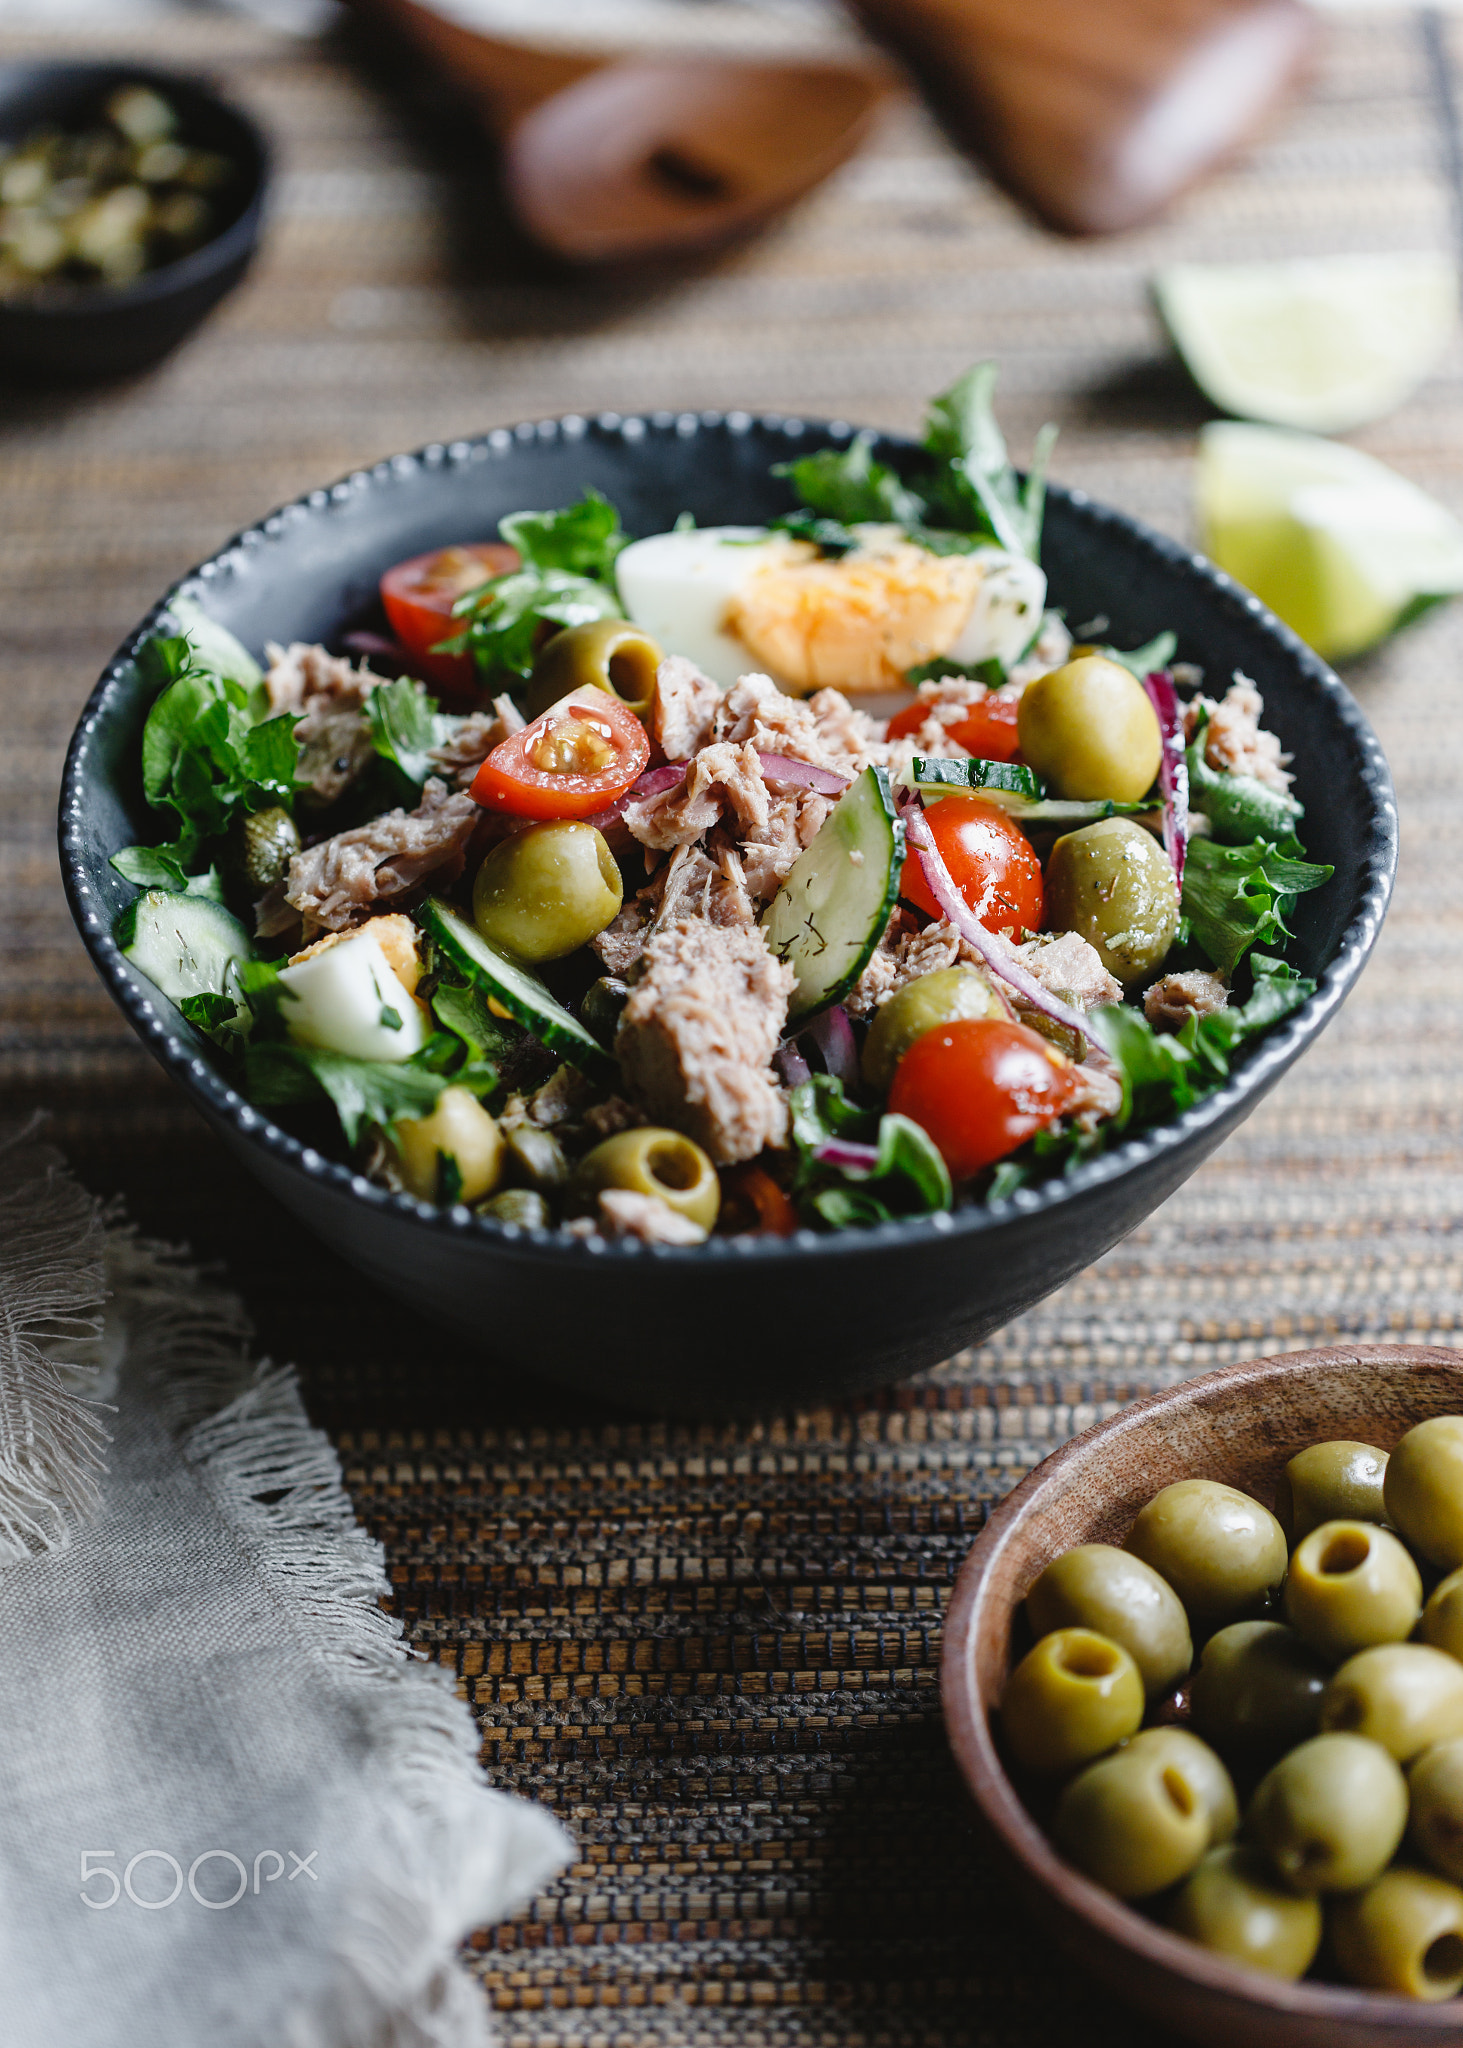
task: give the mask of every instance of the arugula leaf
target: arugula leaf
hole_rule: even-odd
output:
[[[801,501],[811,511],[845,528],[861,522],[894,523],[907,527],[922,523],[926,510],[925,502],[905,484],[893,469],[872,459],[875,435],[866,430],[857,434],[845,449],[826,448],[784,464],[774,465],[773,474],[788,477]]]
[[[366,701],[366,713],[376,753],[396,771],[410,790],[413,803],[419,802],[422,788],[429,776],[438,771],[430,758],[430,750],[445,743],[462,723],[461,719],[439,711],[436,700],[411,679],[404,677],[374,687]]]
[[[923,445],[937,465],[931,496],[950,524],[963,531],[988,535],[1001,547],[1039,562],[1045,498],[1045,475],[1057,429],[1045,426],[1037,436],[1030,468],[1023,483],[1012,466],[994,413],[993,394],[998,372],[994,361],[979,362],[929,406]]]
[[[397,1063],[369,1062],[331,1051],[275,1040],[251,1045],[246,1055],[243,1086],[250,1099],[262,1105],[286,1105],[327,1097],[334,1106],[347,1142],[354,1147],[364,1122],[389,1128],[401,1119],[428,1116],[450,1078],[412,1061]]]
[[[1118,1066],[1124,1089],[1123,1106],[1110,1127],[1119,1132],[1134,1120],[1142,1124],[1162,1121],[1192,1106],[1228,1077],[1230,1056],[1239,1045],[1262,1034],[1315,992],[1316,982],[1299,976],[1281,959],[1257,953],[1252,956],[1254,990],[1244,1005],[1188,1018],[1177,1034],[1159,1034],[1139,1011],[1124,1005],[1106,1006],[1089,1013],[1095,1031]]]
[[[833,1076],[818,1073],[791,1093],[792,1137],[800,1158],[793,1189],[804,1209],[834,1229],[951,1208],[954,1193],[946,1165],[927,1133],[907,1117],[858,1108],[846,1100],[841,1083]],[[813,1157],[815,1151],[835,1136],[876,1146],[876,1158],[868,1167],[837,1168]]]
[[[1230,975],[1251,944],[1289,935],[1284,920],[1296,896],[1325,884],[1334,871],[1330,865],[1312,864],[1294,856],[1295,841],[1280,845],[1259,837],[1248,845],[1230,846],[1202,837],[1189,844],[1182,894],[1182,909],[1192,935],[1222,973]]]
[[[1247,774],[1212,769],[1203,754],[1209,714],[1202,712],[1186,755],[1192,807],[1208,816],[1218,838],[1235,844],[1262,838],[1282,842],[1293,833],[1294,824],[1303,814],[1303,806],[1286,792],[1278,791]]]
[[[525,1036],[523,1028],[510,1020],[499,1019],[488,1009],[486,997],[477,988],[441,981],[430,993],[429,1000],[437,1020],[465,1046],[470,1060],[480,1062],[501,1057],[513,1049]]]
[[[526,680],[532,669],[543,622],[561,629],[623,614],[616,593],[606,584],[566,571],[529,565],[496,578],[458,601],[453,612],[467,620],[465,631],[439,644],[435,652],[472,652],[484,676],[511,675]]]
[[[1127,669],[1141,682],[1151,673],[1168,668],[1177,647],[1177,636],[1170,631],[1163,631],[1137,649],[1124,651],[1105,644],[1098,646],[1096,651],[1106,658]]]
[[[505,516],[498,524],[503,538],[518,549],[524,563],[539,568],[565,571],[577,576],[608,582],[617,556],[628,543],[615,506],[591,486],[574,506],[545,512],[523,511]]]

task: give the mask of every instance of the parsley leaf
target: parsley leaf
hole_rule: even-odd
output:
[[[576,505],[548,512],[523,511],[505,516],[499,523],[502,538],[518,549],[524,564],[543,569],[561,570],[582,577],[608,582],[617,556],[628,543],[615,506],[594,488],[587,488]]]
[[[843,528],[862,522],[895,523],[906,527],[922,523],[926,509],[924,501],[904,484],[894,469],[874,461],[871,451],[876,437],[866,430],[857,434],[845,449],[827,448],[774,467],[774,474],[788,477],[804,507]],[[846,543],[835,541],[834,546],[854,545],[852,535]]]
[[[419,803],[423,786],[430,775],[439,771],[430,758],[430,750],[445,743],[463,721],[438,710],[437,701],[411,679],[404,677],[376,686],[368,696],[365,707],[375,752],[401,776],[414,804]]]
[[[507,675],[524,680],[530,675],[545,623],[559,630],[601,618],[623,616],[617,596],[610,586],[564,570],[525,566],[494,579],[458,601],[453,611],[467,620],[465,631],[441,644],[436,651],[457,652],[471,650],[484,677]]]
[[[1299,850],[1294,840],[1278,845],[1260,836],[1248,845],[1230,846],[1203,837],[1190,842],[1183,881],[1182,909],[1192,936],[1227,977],[1252,944],[1288,936],[1285,920],[1294,898],[1325,883],[1334,869],[1295,857]]]
[[[371,1062],[330,1051],[277,1040],[249,1045],[242,1084],[251,1101],[266,1106],[298,1104],[326,1097],[333,1104],[348,1144],[356,1144],[363,1122],[389,1128],[401,1119],[428,1116],[450,1079],[411,1060],[398,1063]]]

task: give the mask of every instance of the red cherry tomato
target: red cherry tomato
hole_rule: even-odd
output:
[[[643,771],[650,757],[650,742],[641,721],[615,697],[591,687],[573,692],[489,753],[471,785],[471,797],[484,807],[533,818],[592,817],[625,794]]]
[[[985,698],[966,708],[959,721],[945,726],[946,733],[958,745],[977,758],[1008,762],[1017,760],[1019,749],[1017,722],[1020,691],[1008,695],[1002,690],[988,692]],[[888,736],[892,739],[916,734],[933,708],[923,699],[897,713],[889,723]]]
[[[951,796],[930,805],[926,815],[931,834],[959,892],[983,925],[992,932],[1023,928],[1035,931],[1041,928],[1044,901],[1042,871],[1033,848],[1019,828],[1001,808],[979,797]],[[926,881],[915,851],[907,855],[899,889],[906,899],[935,918],[943,915]]]
[[[422,675],[445,691],[457,695],[471,694],[478,686],[477,668],[470,653],[452,655],[433,653],[435,647],[461,630],[462,622],[452,615],[456,601],[488,580],[518,567],[520,558],[516,549],[499,542],[449,547],[403,561],[388,570],[381,580],[381,596],[391,627]]]
[[[718,1228],[723,1232],[736,1235],[759,1231],[784,1236],[792,1235],[799,1227],[797,1214],[786,1194],[763,1168],[749,1162],[722,1171],[721,1175],[723,1199]]]
[[[896,1068],[887,1107],[919,1124],[934,1141],[956,1181],[965,1180],[1012,1152],[1036,1132],[1061,1116],[1078,1091],[1073,1068],[1039,1034],[1023,1025],[998,1019],[967,1019],[936,1027],[914,1041]]]

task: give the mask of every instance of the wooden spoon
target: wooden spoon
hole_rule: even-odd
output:
[[[357,10],[397,26],[462,87],[502,146],[507,189],[526,228],[543,246],[576,263],[618,262],[689,253],[743,234],[792,204],[860,147],[891,79],[873,60],[758,62],[715,58],[638,56],[615,60],[531,49],[485,37],[412,0],[349,0]]]
[[[1257,126],[1299,73],[1317,31],[1316,19],[1300,0],[848,0],[855,17],[903,59],[957,145],[980,160],[1010,192],[1049,225],[1074,235],[1111,232],[1141,225],[1234,150]]]

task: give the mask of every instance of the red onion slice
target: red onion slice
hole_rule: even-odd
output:
[[[601,831],[621,818],[627,804],[667,793],[684,780],[687,772],[686,764],[667,763],[644,772],[624,795],[609,806],[587,817],[583,820]]]
[[[852,1026],[846,1011],[840,1003],[818,1014],[810,1023],[805,1034],[817,1048],[823,1059],[827,1072],[848,1087],[855,1086],[859,1079],[858,1054]]]
[[[824,794],[839,795],[849,787],[849,778],[828,769],[778,754],[759,753],[758,757],[764,782],[809,788]]]
[[[1159,785],[1163,800],[1163,840],[1181,892],[1183,883],[1188,835],[1189,786],[1183,716],[1171,675],[1166,671],[1155,671],[1144,677],[1144,688],[1157,715],[1163,740],[1159,771]]]
[[[779,1046],[773,1056],[772,1063],[785,1087],[792,1089],[811,1078],[811,1070],[808,1064],[793,1042],[789,1041]]]
[[[976,951],[990,971],[1016,991],[1027,1005],[1074,1032],[1087,1050],[1093,1050],[1092,1035],[1085,1015],[1048,992],[1025,967],[1004,951],[999,942],[979,921],[958,891],[937,848],[920,803],[916,800],[903,807],[907,844],[915,850],[926,881],[945,919]]]
[[[345,634],[343,643],[347,650],[368,662],[375,661],[397,674],[415,674],[412,656],[402,644],[391,638],[369,631],[358,631]]]
[[[815,1148],[811,1154],[815,1161],[842,1170],[852,1170],[858,1172],[871,1172],[878,1162],[878,1146],[842,1139],[832,1139]]]

